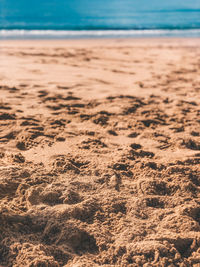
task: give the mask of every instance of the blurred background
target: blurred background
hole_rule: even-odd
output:
[[[10,0],[0,0],[0,38],[13,38],[17,36],[22,38],[26,36],[41,36],[59,38],[92,36],[96,37],[116,35],[114,36],[163,35],[200,36],[200,0],[170,0],[166,1],[154,0],[149,1],[147,0],[82,0],[20,0],[16,1]]]

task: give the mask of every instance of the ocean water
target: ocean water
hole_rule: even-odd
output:
[[[168,1],[155,0],[64,0],[0,0],[0,39],[37,38],[89,38],[93,37],[97,38],[102,37],[127,37],[163,36],[179,36],[200,37],[200,0],[166,0]]]

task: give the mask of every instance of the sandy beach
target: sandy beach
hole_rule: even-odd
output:
[[[130,266],[182,266],[200,266],[200,39],[166,39],[155,39],[47,41],[0,41],[0,48],[0,245],[0,266],[28,267],[52,267],[63,266],[67,267]]]

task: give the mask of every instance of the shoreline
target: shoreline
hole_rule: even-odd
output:
[[[53,45],[57,43],[62,45],[63,43],[71,45],[72,44],[79,44],[80,46],[86,44],[84,43],[93,45],[98,43],[106,45],[113,44],[129,44],[134,45],[134,43],[146,43],[152,43],[155,45],[158,43],[166,44],[171,43],[178,43],[181,45],[184,40],[184,43],[194,43],[194,45],[198,45],[200,42],[200,37],[139,37],[137,38],[131,37],[129,38],[101,38],[97,39],[93,38],[77,39],[11,39],[7,40],[3,39],[0,40],[0,44],[3,43],[7,43],[12,45],[12,43],[16,43],[22,45],[26,45],[32,42],[35,44],[42,44],[49,45]]]
[[[43,39],[51,40],[55,39],[59,40],[88,39],[112,39],[119,38],[117,39],[126,38],[159,38],[200,38],[200,29],[196,29],[165,29],[131,30],[89,30],[22,30],[24,29],[18,30],[0,30],[0,40],[14,40],[20,39],[24,40],[28,39],[34,40],[34,39],[38,40]]]

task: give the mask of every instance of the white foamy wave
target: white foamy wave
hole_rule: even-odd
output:
[[[196,37],[200,37],[200,29],[188,29],[184,30],[75,30],[77,31],[69,30],[0,30],[0,39],[59,39],[90,38],[106,38],[111,37],[109,38],[126,37],[147,37],[166,36],[171,36]]]

